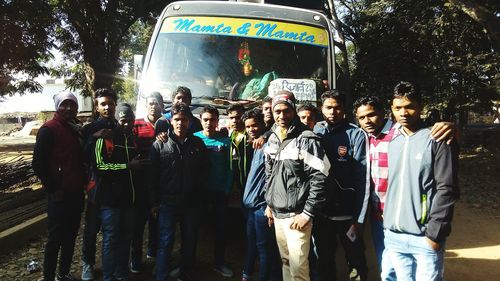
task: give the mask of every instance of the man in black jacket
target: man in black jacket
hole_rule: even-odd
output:
[[[84,229],[82,237],[82,271],[81,278],[83,281],[94,280],[95,278],[94,270],[96,250],[96,238],[101,226],[101,220],[99,214],[99,207],[96,203],[95,196],[98,184],[95,166],[91,164],[91,158],[94,153],[94,149],[97,138],[105,136],[109,137],[111,130],[116,128],[115,110],[117,101],[117,95],[115,91],[105,88],[96,89],[95,96],[95,108],[98,114],[98,118],[92,122],[83,127],[84,149],[84,159],[88,176],[88,182],[86,187],[87,201],[85,212],[85,220]]]
[[[94,162],[100,182],[96,196],[96,200],[99,207],[99,213],[102,223],[103,240],[102,253],[103,281],[124,280],[128,279],[128,264],[130,247],[133,231],[133,206],[135,202],[136,193],[135,186],[137,182],[135,178],[135,171],[142,169],[149,163],[149,159],[139,159],[134,136],[132,131],[134,124],[135,116],[129,104],[123,103],[117,105],[115,116],[118,122],[117,126],[111,133],[110,138],[98,138],[95,145],[95,158]]]
[[[208,160],[207,150],[202,140],[189,133],[189,125],[193,117],[188,106],[183,103],[176,103],[171,110],[172,116],[170,121],[172,128],[166,142],[155,141],[150,154],[152,165],[150,180],[150,196],[154,214],[158,214],[159,232],[160,236],[157,254],[156,280],[165,281],[172,266],[170,255],[174,243],[175,229],[177,218],[180,217],[182,248],[182,254],[179,278],[183,280],[187,278],[193,278],[191,271],[194,264],[195,258],[198,222],[198,207],[200,203],[200,188],[207,175],[203,171],[208,171],[206,164]]]
[[[275,122],[265,150],[267,183],[265,196],[268,207],[265,211],[270,223],[274,220],[276,232],[276,236],[283,264],[283,277],[284,281],[295,280],[310,280],[308,255],[309,257],[312,223],[312,219],[325,199],[323,193],[325,186],[325,182],[330,166],[329,161],[320,145],[319,138],[300,122],[295,111],[295,99],[292,93],[287,91],[280,91],[273,99],[272,105]]]
[[[367,279],[367,270],[362,231],[368,206],[370,192],[370,183],[367,177],[366,154],[366,135],[359,127],[349,123],[345,115],[345,95],[333,89],[322,94],[322,105],[321,110],[325,120],[316,124],[314,131],[321,139],[321,143],[331,163],[331,167],[327,183],[326,202],[315,222],[313,235],[318,261],[318,273],[320,280],[338,280],[336,276],[336,268],[335,253],[337,249],[337,236],[344,250],[346,258],[351,271],[350,276],[352,280],[359,280],[363,281]]]

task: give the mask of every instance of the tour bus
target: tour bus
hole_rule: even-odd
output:
[[[277,91],[284,89],[293,92],[300,102],[316,102],[320,94],[326,90],[335,88],[335,66],[332,22],[323,12],[314,10],[268,4],[219,1],[185,1],[170,3],[164,10],[159,18],[149,45],[142,67],[137,104],[137,117],[145,117],[145,97],[152,92],[161,92],[169,108],[172,92],[179,86],[186,86],[192,90],[194,114],[197,106],[214,105],[222,111],[229,103],[240,102],[248,108],[259,105],[259,100],[266,96],[273,96]]]

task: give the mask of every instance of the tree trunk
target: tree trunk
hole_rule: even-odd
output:
[[[337,42],[342,56],[341,68],[342,68],[341,82],[346,99],[345,102],[345,112],[349,120],[353,120],[352,108],[353,100],[352,86],[349,66],[348,55],[344,34],[342,29],[342,25],[338,17],[335,5],[333,0],[329,0],[330,10],[332,15],[334,26],[338,34],[339,38]]]
[[[486,29],[489,36],[492,42],[493,47],[496,51],[500,51],[500,21],[496,15],[485,7],[475,1],[467,0],[447,0],[451,5],[458,8],[474,20],[480,24]]]
[[[115,73],[118,73],[119,69],[119,56],[120,54],[119,43],[105,42],[113,39],[108,38],[103,34],[99,34],[89,38],[88,40],[82,40],[82,44],[84,47],[84,52],[85,70],[87,81],[86,89],[93,93],[96,89],[103,88],[111,88],[115,78]]]

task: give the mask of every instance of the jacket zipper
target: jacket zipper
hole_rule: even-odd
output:
[[[400,220],[401,208],[403,197],[404,180],[404,176],[400,174],[400,180],[398,206],[397,204],[395,223],[398,231],[402,231],[400,225]],[[400,171],[404,172],[406,168],[407,148],[408,150],[409,137],[405,135],[405,141],[404,145],[403,156],[402,167]]]
[[[127,170],[129,170],[129,174],[131,186],[132,194],[132,205],[135,201],[135,192],[134,187],[132,174],[130,169]],[[125,148],[127,159],[127,163],[130,162],[129,154],[128,149],[128,137],[125,135],[124,134],[125,140]]]
[[[426,220],[427,214],[427,196],[426,194],[422,194],[422,213],[421,224],[424,224]]]

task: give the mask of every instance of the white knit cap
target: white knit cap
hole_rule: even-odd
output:
[[[62,102],[66,100],[71,100],[75,102],[78,107],[78,101],[76,97],[73,93],[69,92],[65,92],[63,91],[53,96],[55,97],[53,97],[55,104],[55,110],[57,111],[59,108]]]

